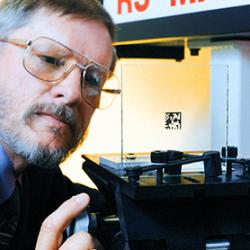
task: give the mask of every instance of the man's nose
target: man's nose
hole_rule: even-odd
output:
[[[51,92],[54,99],[55,98],[57,102],[64,103],[62,104],[72,105],[81,103],[83,99],[82,93],[81,78],[82,73],[80,69],[79,68],[75,68],[62,80],[60,81],[55,85],[51,88]]]

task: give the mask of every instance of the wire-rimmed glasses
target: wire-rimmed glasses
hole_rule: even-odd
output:
[[[119,87],[119,81],[112,71],[71,49],[59,42],[53,39],[46,37],[40,37],[33,40],[0,38],[0,42],[7,42],[21,47],[26,48],[23,60],[23,65],[27,72],[39,79],[52,84],[57,84],[64,79],[77,67],[81,70],[81,82],[82,95],[85,101],[93,108],[105,109],[111,105],[115,98],[121,91]]]

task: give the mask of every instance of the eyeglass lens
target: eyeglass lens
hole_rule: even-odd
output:
[[[32,41],[26,50],[23,63],[26,70],[34,76],[39,79],[55,84],[67,77],[71,71],[78,67],[82,68],[81,84],[83,97],[88,104],[93,107],[103,109],[111,105],[117,93],[119,93],[119,84],[118,79],[114,76],[112,72],[101,66],[92,62],[87,58],[78,54],[65,46],[51,39],[45,37],[41,37]],[[117,92],[111,91],[113,90],[117,90]]]

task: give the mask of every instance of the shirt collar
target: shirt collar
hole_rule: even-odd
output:
[[[0,146],[0,204],[7,200],[10,197],[14,190],[15,186],[15,174],[13,166],[7,154],[4,150],[1,144]]]

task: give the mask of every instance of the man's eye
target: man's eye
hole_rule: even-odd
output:
[[[44,55],[40,55],[39,58],[44,62],[58,67],[63,66],[64,66],[65,62],[64,60],[60,59],[50,56]]]
[[[99,76],[94,74],[86,74],[85,77],[86,84],[90,85],[90,86],[98,89],[101,88],[101,80]]]

